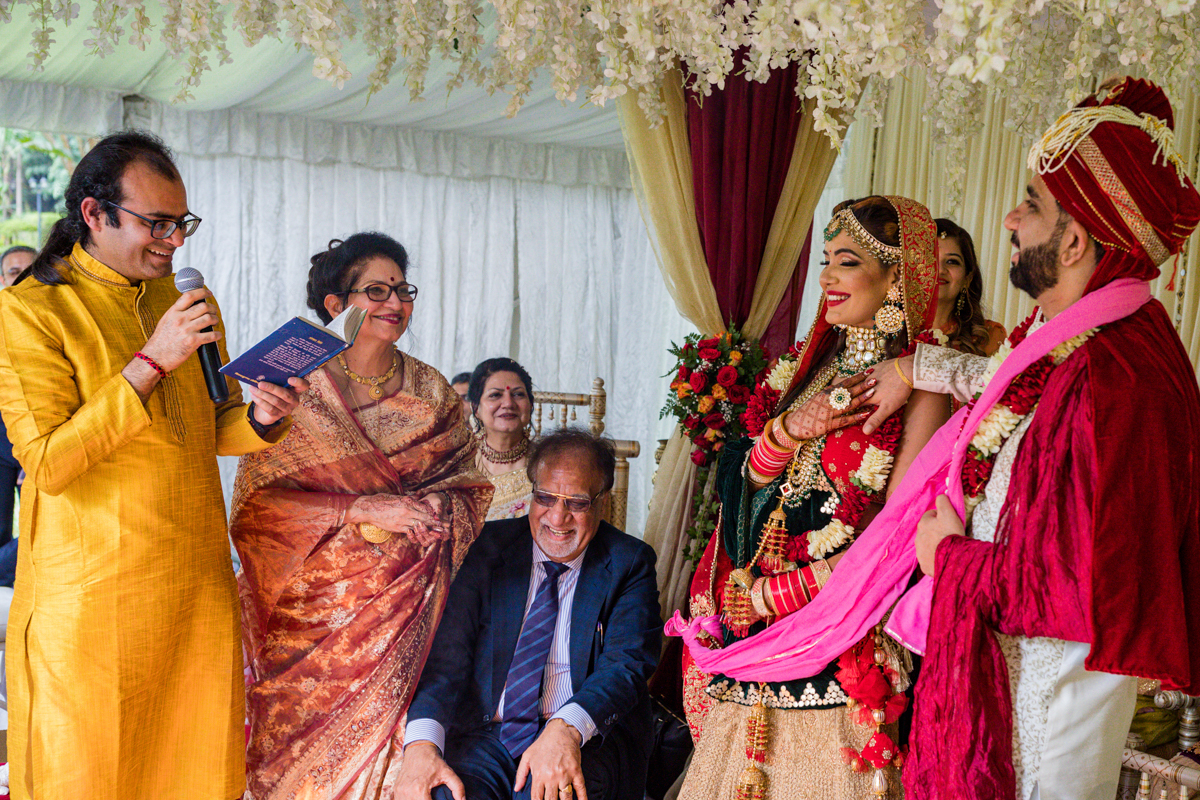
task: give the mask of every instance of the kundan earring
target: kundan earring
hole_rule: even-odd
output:
[[[956,306],[956,312],[957,316],[962,316],[966,307],[966,290],[964,289],[957,295]]]
[[[876,328],[881,332],[890,337],[898,334],[904,327],[903,293],[898,282],[891,286],[880,309],[874,315]]]

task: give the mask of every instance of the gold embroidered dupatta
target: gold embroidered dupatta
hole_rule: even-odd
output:
[[[373,441],[323,369],[313,373],[287,439],[278,446],[244,458],[239,465],[230,530],[244,567],[239,580],[243,612],[243,639],[252,674],[246,697],[252,732],[247,754],[248,796],[258,799],[358,797],[368,783],[374,796],[388,764],[406,710],[443,609],[448,586],[481,527],[492,493],[491,483],[474,468],[475,445],[463,421],[460,401],[437,370],[402,354],[402,388],[362,414],[378,441]],[[360,495],[383,493],[422,495],[437,491],[450,497],[452,538],[423,549],[399,534],[378,546],[364,541],[356,525],[336,526],[345,509]]]

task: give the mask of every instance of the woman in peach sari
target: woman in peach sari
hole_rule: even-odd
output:
[[[408,283],[405,249],[383,234],[359,233],[314,257],[308,285],[309,305],[327,322],[350,302],[368,313],[353,347],[309,376],[312,388],[296,413],[286,442],[240,462],[230,530],[242,562],[243,639],[251,670],[246,702],[252,730],[247,755],[248,799],[298,798],[392,800],[392,785],[402,754],[403,718],[442,612],[449,583],[480,528],[492,494],[491,484],[474,467],[475,445],[463,421],[461,401],[438,371],[394,348],[408,323],[417,289]]]

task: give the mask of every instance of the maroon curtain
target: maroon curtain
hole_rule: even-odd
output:
[[[734,76],[707,97],[688,91],[687,117],[697,215],[702,244],[723,320],[741,326],[747,319],[765,244],[788,170],[801,119],[801,99],[795,95],[797,68],[793,65],[774,71],[764,84]],[[777,355],[792,344],[809,255],[810,237],[800,256],[791,283],[762,340],[771,355]]]

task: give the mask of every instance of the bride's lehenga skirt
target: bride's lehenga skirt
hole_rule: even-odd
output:
[[[765,764],[761,766],[768,780],[765,800],[867,800],[874,797],[871,791],[872,770],[857,773],[842,759],[842,747],[852,747],[861,752],[873,730],[852,721],[846,707],[818,710],[767,709],[769,730]],[[753,708],[731,702],[716,702],[705,719],[703,733],[696,746],[688,773],[679,796],[680,800],[735,800],[737,782],[749,762],[746,756],[746,722]],[[891,800],[903,798],[898,769],[887,768]],[[884,726],[890,734],[895,735],[894,726]]]

